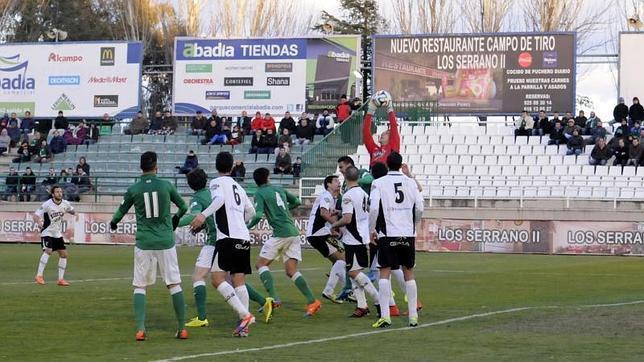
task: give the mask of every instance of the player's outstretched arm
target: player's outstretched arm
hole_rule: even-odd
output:
[[[248,229],[250,229],[256,225],[264,216],[264,201],[262,195],[256,192],[255,199],[256,207],[253,207],[254,215],[250,217],[246,216],[246,209],[245,212],[245,218],[250,219],[247,224]],[[250,200],[249,203],[250,205]]]
[[[193,199],[192,201],[190,210],[183,216],[181,218],[179,222],[178,227],[182,227],[190,225],[190,224],[193,220],[203,209],[200,204]]]
[[[43,227],[43,220],[44,210],[43,205],[41,205],[32,216],[32,220],[41,228]]]
[[[112,219],[110,225],[111,230],[116,230],[118,222],[120,222],[124,215],[127,214],[133,203],[133,198],[128,189],[124,196],[123,200],[119,207],[114,214]]]
[[[295,209],[296,208],[301,205],[301,200],[297,197],[289,192],[285,190],[289,210]]]
[[[389,107],[388,112],[388,118],[390,125],[390,135],[389,144],[392,151],[400,152],[400,136],[397,122],[395,113],[393,108]]]
[[[373,139],[373,137],[371,133],[371,129],[373,113],[372,113],[370,108],[364,119],[362,128],[363,142],[367,149],[370,154],[374,152],[377,148],[377,146]]]
[[[72,203],[66,202],[66,213],[71,214],[69,215],[74,215],[76,214],[75,210],[71,204]]]

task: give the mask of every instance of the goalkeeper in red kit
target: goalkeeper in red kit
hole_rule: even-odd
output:
[[[387,158],[392,151],[400,152],[400,136],[396,119],[396,116],[390,100],[387,105],[387,111],[390,128],[379,135],[379,145],[374,141],[371,132],[371,127],[373,115],[377,108],[377,106],[372,99],[368,105],[367,113],[363,123],[363,141],[370,155],[370,167],[377,163],[377,162],[386,163]]]

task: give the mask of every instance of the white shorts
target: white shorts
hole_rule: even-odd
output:
[[[211,245],[204,245],[201,250],[197,258],[195,265],[197,267],[210,269],[213,263],[215,251],[215,246]]]
[[[281,254],[284,263],[289,259],[295,259],[299,261],[302,261],[301,252],[301,246],[300,242],[301,238],[300,236],[294,236],[285,238],[273,237],[266,241],[261,250],[259,256],[269,260],[274,260],[278,258]]]
[[[134,269],[133,286],[138,287],[143,287],[154,284],[156,280],[157,264],[166,285],[177,284],[181,284],[181,279],[177,256],[176,249],[173,245],[173,248],[161,250],[144,250],[134,247]]]

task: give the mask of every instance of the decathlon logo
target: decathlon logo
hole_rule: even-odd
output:
[[[74,76],[49,76],[48,79],[48,85],[53,86],[80,85],[80,76],[76,75],[72,75]]]

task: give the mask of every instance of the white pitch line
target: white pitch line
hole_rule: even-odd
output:
[[[422,324],[416,327],[407,327],[384,329],[374,330],[366,332],[356,333],[339,336],[316,339],[259,347],[224,351],[183,356],[178,356],[166,359],[158,360],[153,362],[165,362],[207,357],[211,357],[234,354],[239,354],[249,352],[257,352],[261,351],[285,348],[302,345],[314,344],[351,338],[392,332],[412,330],[474,319],[503,314],[519,312],[528,310],[566,308],[575,307],[574,305],[570,306],[564,306],[552,305],[550,306],[544,306],[520,307],[482,313],[473,314],[460,317],[456,317],[434,322]],[[609,304],[602,304],[582,305],[576,306],[582,308],[605,307],[614,307],[637,304],[643,304],[644,300],[639,300],[635,301]]]
[[[130,277],[124,277],[102,278],[85,279],[73,280],[68,280],[68,282],[73,283],[101,282],[106,281],[128,280],[132,279],[131,275]],[[0,283],[0,286],[23,285],[35,284],[33,281],[21,281],[19,282],[6,282]],[[320,270],[320,268],[303,268],[298,271],[313,271]],[[284,270],[279,269],[269,271],[272,273],[282,273]],[[189,277],[193,274],[181,274],[182,277]]]

